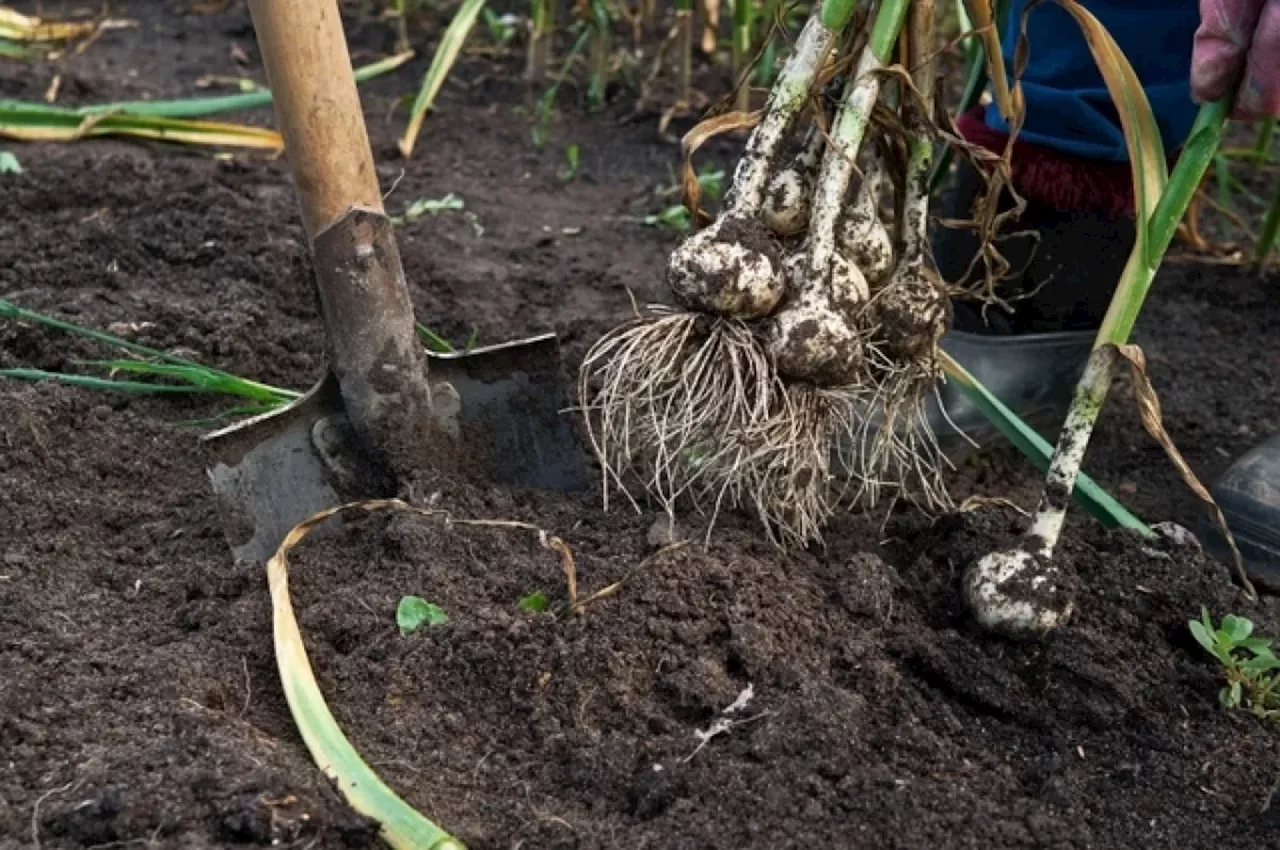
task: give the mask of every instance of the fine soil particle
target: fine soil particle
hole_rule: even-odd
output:
[[[414,495],[457,517],[529,521],[564,539],[575,553],[580,597],[622,584],[570,615],[560,559],[528,531],[447,525],[442,518],[374,515],[351,525],[347,537],[305,541],[292,562],[293,599],[320,686],[357,749],[403,797],[476,848],[989,848],[1268,847],[1280,841],[1280,806],[1268,806],[1280,766],[1275,730],[1218,706],[1216,669],[1185,628],[1201,607],[1251,616],[1262,634],[1280,635],[1275,601],[1252,605],[1232,590],[1226,569],[1187,549],[1150,548],[1071,513],[1061,556],[1080,581],[1079,614],[1047,642],[1020,645],[979,635],[961,612],[961,571],[1025,525],[1002,507],[930,520],[913,513],[840,518],[825,550],[780,556],[744,518],[725,517],[710,546],[664,547],[652,514],[600,510],[597,494],[533,494],[441,480]],[[278,684],[266,583],[259,568],[232,566],[190,422],[224,411],[226,400],[149,399],[5,380],[0,400],[0,848],[376,846],[374,825],[347,809],[301,744]],[[425,129],[414,161],[396,159],[391,104],[418,84],[431,50],[405,69],[362,90],[381,175],[394,214],[414,199],[456,193],[469,211],[428,217],[397,231],[419,319],[460,345],[476,327],[484,343],[555,329],[572,370],[597,335],[630,315],[630,299],[657,300],[670,234],[636,225],[678,154],[621,101],[589,120],[566,104],[543,154],[531,148],[517,61],[463,56]],[[188,149],[94,141],[12,147],[26,170],[0,185],[0,297],[274,384],[303,390],[320,375],[324,356],[306,249],[284,163],[240,153],[225,162]],[[1277,427],[1280,353],[1267,341],[1280,316],[1272,282],[1220,267],[1173,265],[1161,276],[1139,329],[1172,436],[1206,481]],[[180,95],[204,75],[262,76],[244,3],[207,15],[141,2],[115,4],[111,13],[138,21],[60,62],[0,65],[0,95],[39,100],[59,71],[63,103]],[[1117,389],[1094,441],[1088,468],[1146,518],[1195,525],[1201,513]],[[23,323],[0,321],[0,365],[72,370],[104,349]],[[956,489],[1033,504],[1038,480],[1009,449],[976,452],[955,474]],[[398,598],[411,593],[442,606],[450,622],[400,637],[393,618]],[[394,27],[349,19],[357,63],[391,49]],[[517,601],[539,589],[552,601],[548,614],[520,611]],[[581,174],[564,183],[562,147],[580,146]],[[440,21],[414,39],[434,46]],[[741,711],[723,713],[751,688]]]

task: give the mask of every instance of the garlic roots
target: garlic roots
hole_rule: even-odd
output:
[[[800,139],[793,135],[795,123],[814,96],[815,80],[824,80],[847,17],[833,3],[815,6],[745,147],[719,217],[673,250],[667,268],[667,285],[683,310],[653,309],[594,345],[583,366],[580,391],[594,447],[606,472],[607,485],[636,481],[669,512],[684,498],[714,518],[723,506],[747,507],[758,515],[775,541],[806,543],[819,539],[822,525],[850,491],[907,490],[912,477],[932,486],[936,455],[922,410],[938,372],[936,347],[950,320],[950,301],[928,264],[926,183],[895,178],[897,220],[887,224],[880,212],[888,165],[878,154],[898,148],[897,126],[873,119],[907,4],[880,3],[830,124],[819,121]],[[908,178],[927,172],[928,148],[909,141]],[[831,466],[835,457],[850,471],[841,482]]]

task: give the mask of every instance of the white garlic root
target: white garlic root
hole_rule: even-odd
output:
[[[848,490],[849,482],[832,474],[832,445],[840,435],[853,427],[858,407],[858,391],[853,389],[826,389],[800,384],[789,384],[780,397],[777,412],[767,420],[754,436],[752,443],[767,447],[753,454],[742,468],[743,490],[750,495],[749,505],[757,515],[771,541],[782,548],[822,543],[822,529]]]
[[[609,332],[589,350],[579,374],[579,391],[588,437],[605,473],[605,505],[615,488],[634,503],[630,488],[636,486],[654,497],[669,512],[686,495],[696,505],[738,501],[734,471],[750,449],[743,436],[771,414],[780,387],[765,353],[751,331],[740,322],[657,308],[649,314]]]
[[[860,154],[906,7],[882,4],[827,134],[811,126],[794,157],[782,157],[790,134],[837,39],[821,22],[826,3],[813,12],[739,161],[720,218],[682,243],[670,256],[666,282],[684,311],[652,314],[608,334],[591,349],[582,368],[579,388],[593,446],[606,472],[606,488],[638,485],[671,513],[678,500],[715,516],[724,507],[749,507],[759,516],[772,540],[782,546],[820,541],[823,526],[852,488],[875,495],[884,486],[900,492],[907,478],[921,479],[930,493],[936,474],[924,409],[925,393],[936,377],[936,344],[949,319],[949,303],[932,282],[918,232],[927,201],[908,195],[898,207],[909,207],[896,232],[886,225],[880,210],[887,166],[872,149]],[[863,182],[853,191],[859,158],[868,162]],[[887,427],[871,428],[871,410],[881,410]],[[853,468],[853,475],[834,475],[836,463]],[[805,234],[799,250],[791,238]]]
[[[798,234],[808,226],[813,186],[821,156],[823,141],[823,135],[816,126],[811,125],[799,151],[788,165],[774,173],[767,186],[761,215],[764,225],[774,233],[783,237]]]

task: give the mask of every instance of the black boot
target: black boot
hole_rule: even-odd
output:
[[[999,285],[999,294],[1014,310],[957,300],[953,329],[942,339],[942,347],[1008,406],[1037,428],[1056,430],[1065,415],[1102,318],[1133,244],[1134,227],[1132,218],[1100,213],[1060,212],[1031,200],[1016,225],[1016,234],[1002,238],[997,246],[1014,271]],[[982,445],[1000,435],[954,386],[941,387],[941,406],[931,408],[931,423],[945,451],[961,453],[971,445],[965,436]],[[932,247],[938,271],[948,282],[970,284],[983,273],[980,267],[965,278],[979,244],[972,231],[938,227],[934,231]],[[951,186],[935,207],[939,219],[967,219],[983,183],[973,168],[963,161]]]
[[[1066,412],[1113,291],[1135,239],[1133,218],[1114,212],[1065,212],[1028,198],[1028,207],[1014,227],[1040,236],[1008,236],[999,245],[1016,273],[1001,284],[1000,295],[1012,304],[1014,312],[957,302],[954,327],[942,340],[942,347],[1024,420],[1050,434],[1056,432]],[[1212,489],[1245,562],[1246,572],[1259,588],[1280,594],[1280,435],[1276,435],[1239,459]],[[944,450],[955,457],[972,447],[956,429],[983,445],[1002,437],[955,387],[944,385],[939,393],[941,405],[932,405],[929,418]],[[970,232],[937,228],[932,245],[936,264],[945,281],[962,282],[978,244]],[[939,219],[967,219],[982,182],[970,166],[961,162],[952,188],[941,198],[936,211]],[[1229,548],[1214,524],[1206,520],[1199,530],[1206,549],[1222,560],[1230,560]]]
[[[1233,464],[1212,489],[1212,494],[1222,510],[1245,563],[1247,573],[1258,589],[1280,594],[1280,433],[1251,450]],[[1224,538],[1214,524],[1206,518],[1202,525],[1200,537],[1209,551],[1221,560],[1230,561],[1231,555]]]

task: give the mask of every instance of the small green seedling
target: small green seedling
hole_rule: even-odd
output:
[[[426,326],[418,323],[415,327],[418,338],[430,352],[441,354],[447,354],[456,351],[455,347],[450,341]]]
[[[545,611],[549,604],[549,600],[545,593],[539,590],[526,595],[517,602],[517,608],[522,611],[535,613]]]
[[[415,327],[418,338],[430,352],[437,354],[447,354],[457,352],[457,347],[447,339],[427,326],[418,323]],[[471,353],[479,342],[479,329],[474,325],[463,347],[463,353]]]
[[[540,150],[546,145],[555,100],[575,61],[587,46],[592,30],[580,23],[577,37],[569,51],[565,56],[556,78],[539,99],[535,111],[532,141],[535,148]]]
[[[390,217],[393,224],[401,226],[415,222],[427,215],[436,215],[448,212],[461,212],[470,224],[477,238],[483,236],[484,230],[476,213],[466,210],[464,200],[453,193],[449,193],[439,199],[420,198],[410,203],[402,215]]]
[[[30,48],[2,38],[0,38],[0,57],[15,59],[28,59],[38,57],[38,52]]]
[[[658,213],[646,215],[642,220],[646,226],[667,228],[681,232],[689,230],[691,223],[691,218],[687,209],[683,204],[677,204],[666,207]]]
[[[436,626],[446,624],[449,619],[445,612],[437,605],[417,596],[404,596],[398,603],[396,614],[396,622],[402,636],[406,636],[413,633],[423,626]]]
[[[504,47],[517,35],[520,17],[510,14],[498,15],[487,7],[482,9],[482,13],[488,32],[491,41],[495,46]]]
[[[453,211],[461,211],[465,209],[465,201],[451,192],[443,197],[438,199],[424,198],[419,198],[410,203],[401,216],[393,217],[393,222],[397,224],[411,223],[429,214],[436,215],[442,212]]]
[[[717,200],[722,196],[725,172],[721,170],[704,170],[697,173],[699,187],[703,197],[712,200]],[[680,196],[683,191],[682,183],[672,174],[671,182],[655,190],[655,195],[662,199],[666,199]]]
[[[567,146],[565,150],[565,165],[558,174],[560,181],[565,183],[572,182],[578,175],[580,168],[580,148],[578,144],[574,143]]]
[[[1253,624],[1248,618],[1227,614],[1216,628],[1207,609],[1202,607],[1201,619],[1189,621],[1189,627],[1196,641],[1220,662],[1224,670],[1227,683],[1218,695],[1224,708],[1248,708],[1257,718],[1265,720],[1280,720],[1280,671],[1280,661],[1274,653],[1271,640],[1253,636]]]
[[[255,92],[261,88],[256,81],[248,78],[230,76],[208,75],[197,80],[195,84],[197,88],[204,89],[219,86],[233,87],[243,93]]]
[[[642,220],[644,225],[654,227],[662,227],[682,232],[690,229],[692,221],[688,211],[682,202],[665,207],[656,213],[646,215]],[[697,179],[703,197],[714,200],[719,198],[723,190],[724,171],[720,170],[699,172]],[[655,189],[655,194],[660,200],[679,196],[682,190],[679,182],[673,179],[672,184]]]
[[[19,174],[23,173],[23,169],[19,161],[15,155],[8,151],[0,151],[0,174]]]

